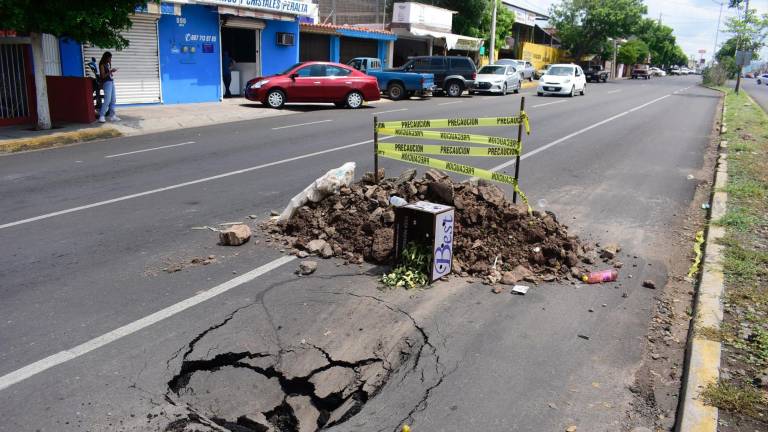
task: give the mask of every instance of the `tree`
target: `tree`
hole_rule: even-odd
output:
[[[676,47],[677,49],[676,40],[672,28],[662,24],[657,21],[652,19],[644,18],[639,25],[637,30],[636,35],[647,44],[650,52],[651,61],[655,64],[660,65],[666,65],[673,64],[677,56]]]
[[[639,39],[633,39],[621,46],[617,54],[617,61],[622,64],[633,65],[639,63],[644,63],[650,52],[648,45],[643,41]]]
[[[735,56],[739,42],[738,36],[734,36],[727,40],[715,54],[715,58],[718,62],[725,70],[729,78],[735,77],[738,73],[740,68],[736,65]],[[759,58],[758,50],[752,51],[752,59],[754,60]]]
[[[42,33],[48,33],[58,37],[68,37],[83,43],[92,43],[100,47],[121,49],[128,46],[128,41],[119,33],[131,26],[130,15],[139,7],[145,7],[148,0],[127,0],[95,1],[91,0],[73,1],[51,0],[0,0],[0,28],[16,30],[21,33],[29,33],[32,46],[37,104],[38,129],[51,129],[51,123],[44,69],[44,62],[42,42]]]
[[[768,13],[764,13],[760,16],[754,8],[744,12],[743,17],[731,17],[726,20],[725,31],[734,35],[732,39],[736,39],[734,46],[736,50],[746,50],[754,53],[758,52],[765,46],[768,39]]]
[[[500,0],[497,0],[497,15],[496,32],[495,47],[506,46],[506,37],[511,34],[513,26],[515,22],[515,14],[506,7]],[[486,42],[490,47],[491,15],[491,7],[489,7],[488,11],[483,17],[483,21],[481,25],[481,33],[487,35]]]
[[[556,28],[563,47],[568,50],[575,59],[579,59],[586,54],[605,54],[606,41],[610,38],[616,38],[633,34],[647,10],[642,0],[562,0],[561,3],[550,6],[550,23]]]

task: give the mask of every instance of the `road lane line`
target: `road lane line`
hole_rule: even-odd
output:
[[[182,146],[195,143],[195,141],[190,141],[177,144],[163,146],[134,151],[130,152],[116,154],[110,155],[105,156],[105,158],[111,158],[140,153],[169,148],[175,147]]]
[[[462,103],[465,101],[455,101],[451,102],[448,102],[436,104],[440,106],[453,104]]]
[[[534,108],[546,106],[556,104],[567,102],[567,100],[562,100],[558,101],[551,102],[535,105],[534,105],[530,108]]]
[[[72,208],[66,209],[4,224],[0,224],[0,229],[8,228],[58,216],[106,205],[167,191],[201,183],[228,177],[282,164],[347,149],[373,143],[372,139],[360,142],[302,155],[284,159],[264,164],[203,178],[168,186],[110,199]],[[379,141],[393,138],[392,136],[380,137]]]
[[[606,92],[606,94],[611,94],[620,92],[623,90],[614,90]]]
[[[409,109],[407,108],[402,108],[400,109],[396,109],[384,111],[376,112],[372,113],[377,115],[382,114],[395,112],[406,111]]]
[[[558,139],[524,154],[520,157],[520,161],[525,159],[559,144],[569,139],[584,133],[590,130],[622,117],[634,111],[641,109],[666,98],[670,96],[670,94],[668,94],[651,101],[598,122]],[[490,171],[498,171],[516,163],[515,158],[509,161],[496,166],[490,169]]]
[[[53,367],[74,359],[124,337],[132,334],[212,298],[253,280],[296,259],[296,256],[283,256],[242,275],[207,290],[187,299],[183,300],[161,310],[69,349],[57,353],[0,377],[0,391]]]
[[[330,119],[325,120],[317,121],[312,122],[297,124],[272,128],[272,130],[277,130],[291,128],[309,125],[319,124],[322,123],[331,122],[334,120]]]

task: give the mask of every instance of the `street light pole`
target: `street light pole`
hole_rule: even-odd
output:
[[[490,44],[489,60],[489,64],[493,64],[495,61],[495,45],[496,31],[497,9],[497,0],[491,0],[493,3],[492,14]]]
[[[613,40],[613,56],[612,63],[611,78],[615,80],[616,78],[616,73],[617,67],[616,63],[617,59],[617,42],[615,38]]]
[[[735,93],[738,94],[739,92],[743,65],[738,64],[738,70],[736,84],[735,89]],[[749,17],[749,0],[746,0],[745,4],[745,8],[744,23],[746,24]],[[741,42],[741,37],[740,37],[737,44],[737,52],[742,47]]]

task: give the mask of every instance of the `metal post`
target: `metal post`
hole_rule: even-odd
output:
[[[497,6],[497,0],[490,0],[493,2],[492,17],[490,35],[490,45],[489,60],[489,64],[494,64],[495,60],[495,40],[496,36]]]
[[[375,184],[379,184],[378,171],[378,129],[377,124],[378,126],[378,121],[377,116],[373,116],[374,128],[374,136],[373,140],[374,146],[374,178]]]
[[[741,78],[743,66],[738,64],[738,70],[736,84],[735,89],[735,93],[738,94],[740,88]],[[749,0],[746,0],[745,5],[744,25],[748,22],[749,16]],[[741,47],[743,50],[741,43],[741,36],[737,43],[737,52]]]
[[[520,143],[520,149],[522,152],[522,138],[524,125],[522,115],[525,105],[525,97],[521,97],[520,108],[521,121],[518,127],[518,143]],[[515,172],[514,177],[516,185],[517,184],[519,176],[520,160],[521,156],[519,151],[516,157]],[[517,197],[517,191],[516,187],[513,191],[513,203],[516,203]]]
[[[617,42],[615,38],[613,40],[613,54],[611,75],[611,79],[615,80],[616,78],[617,64],[616,66],[617,56]]]

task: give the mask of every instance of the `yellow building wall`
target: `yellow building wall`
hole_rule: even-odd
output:
[[[522,59],[528,61],[532,62],[536,70],[542,69],[545,64],[559,63],[564,56],[565,58],[565,51],[561,49],[552,47],[545,45],[536,44],[528,42],[524,42],[522,46]]]

